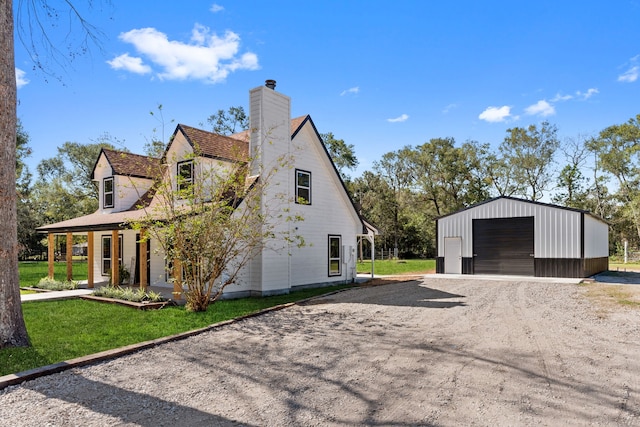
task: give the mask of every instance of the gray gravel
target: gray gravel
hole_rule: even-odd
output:
[[[640,312],[628,309],[605,310],[584,298],[585,287],[570,284],[433,279],[352,290],[230,325],[191,338],[163,345],[111,361],[45,377],[0,391],[0,426],[175,426],[254,425],[258,426],[461,425],[640,425]]]

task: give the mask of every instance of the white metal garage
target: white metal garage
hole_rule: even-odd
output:
[[[437,219],[436,226],[437,264],[435,269],[439,273],[486,274],[516,275],[546,277],[587,277],[608,269],[608,225],[604,220],[585,211],[503,196],[486,201]]]

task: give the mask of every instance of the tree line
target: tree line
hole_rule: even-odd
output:
[[[435,138],[416,146],[408,145],[384,154],[370,169],[353,178],[349,175],[359,165],[354,146],[328,132],[321,137],[360,213],[382,231],[376,245],[396,252],[400,257],[435,257],[435,219],[495,196],[510,196],[589,211],[610,222],[610,244],[612,253],[619,252],[625,238],[633,248],[640,246],[640,114],[624,123],[610,126],[592,137],[578,137],[560,141],[556,125],[546,122],[508,129],[504,138],[497,147],[472,141],[459,143],[452,138]],[[98,189],[89,177],[101,148],[123,149],[120,141],[106,134],[87,144],[67,141],[59,147],[57,155],[38,163],[34,177],[24,162],[30,153],[28,133],[19,124],[16,145],[17,158],[18,234],[22,258],[44,252],[42,236],[35,233],[35,227],[94,212],[98,206]],[[248,128],[248,119],[242,107],[231,107],[228,111],[220,110],[206,120],[212,132],[228,135]],[[144,149],[150,156],[161,154],[164,144],[160,138],[153,136]]]

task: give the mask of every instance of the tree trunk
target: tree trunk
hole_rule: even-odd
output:
[[[22,313],[19,286],[17,228],[16,187],[16,125],[17,121],[14,46],[13,5],[13,1],[1,1],[0,6],[0,68],[0,348],[10,347],[29,346],[29,341]]]

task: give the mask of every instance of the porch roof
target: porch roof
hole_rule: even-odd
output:
[[[146,213],[143,209],[138,210],[111,213],[103,213],[99,211],[83,216],[35,228],[37,232],[46,233],[44,232],[55,233],[80,232],[113,230],[117,230],[129,228],[126,223],[131,220],[138,220],[143,218]]]

